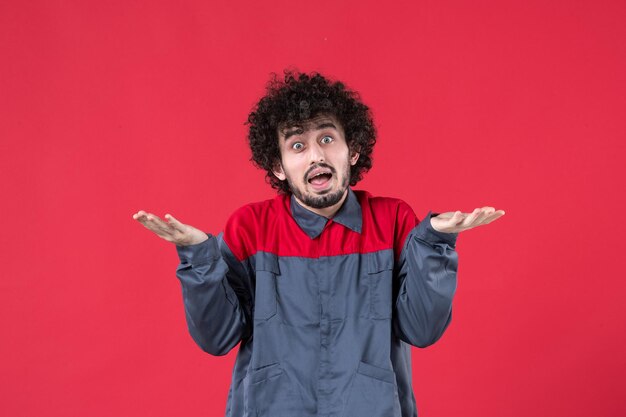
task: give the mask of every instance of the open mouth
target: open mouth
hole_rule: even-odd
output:
[[[314,190],[319,191],[326,189],[330,185],[330,181],[333,177],[333,173],[331,169],[327,167],[320,167],[313,169],[309,175],[306,181],[312,186]]]
[[[328,181],[332,178],[332,174],[328,173],[321,173],[309,178],[308,182],[315,185],[319,185],[323,184]]]

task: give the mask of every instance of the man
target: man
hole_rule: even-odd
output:
[[[275,78],[248,118],[250,146],[254,163],[265,170],[269,183],[280,192],[274,199],[245,205],[234,213],[219,236],[209,235],[166,214],[166,221],[142,210],[132,216],[165,240],[175,243],[181,262],[176,271],[181,282],[187,322],[191,336],[202,349],[213,355],[225,355],[240,342],[226,407],[226,417],[256,416],[287,417],[327,416],[348,417],[414,417],[417,413],[411,380],[411,346],[426,347],[438,340],[450,323],[458,260],[455,245],[458,232],[489,223],[505,213],[487,206],[467,214],[459,211],[438,214],[430,212],[420,222],[406,202],[351,189],[372,166],[371,154],[376,140],[371,114],[355,92],[347,90],[341,82],[331,82],[321,75],[286,72],[283,81]]]

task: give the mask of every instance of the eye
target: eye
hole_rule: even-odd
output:
[[[327,144],[332,142],[333,140],[334,139],[330,136],[324,136],[321,140],[321,142]]]
[[[304,146],[301,142],[296,142],[292,145],[292,149],[300,151]]]

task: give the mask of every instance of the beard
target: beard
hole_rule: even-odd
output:
[[[348,162],[346,170],[344,173],[343,180],[336,192],[329,191],[325,194],[317,196],[315,195],[304,194],[298,187],[293,184],[289,176],[286,177],[291,191],[301,202],[310,207],[316,209],[320,209],[332,206],[338,203],[342,198],[347,189],[350,179],[350,165]],[[307,171],[307,175],[312,169],[319,167],[325,167],[330,169],[334,175],[336,175],[336,171],[328,165],[323,163],[320,163]],[[305,174],[304,182],[307,182]]]

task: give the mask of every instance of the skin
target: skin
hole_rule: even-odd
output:
[[[298,203],[309,210],[325,217],[330,218],[338,211],[347,196],[348,187],[350,179],[350,166],[355,165],[359,157],[359,153],[349,149],[342,126],[334,117],[322,115],[312,119],[304,126],[277,130],[281,159],[275,166],[273,171],[275,176],[282,181],[287,180]],[[332,174],[329,188],[322,190],[316,190],[307,180],[308,174],[318,167],[331,168]]]
[[[277,162],[273,171],[277,178],[288,181],[291,189],[299,204],[320,215],[330,218],[338,211],[346,198],[350,176],[350,166],[356,164],[360,153],[349,149],[341,124],[332,115],[321,115],[311,120],[303,126],[281,129],[277,131],[282,160]],[[206,233],[192,226],[182,223],[169,214],[165,214],[165,221],[154,214],[141,210],[132,215],[134,219],[163,239],[180,246],[198,244],[208,239]],[[437,231],[445,233],[457,233],[490,223],[503,216],[505,212],[486,205],[469,213],[458,211],[441,213],[435,217],[431,217],[431,225]],[[308,174],[314,169],[321,166],[332,170],[331,186],[321,191],[314,189],[306,179]]]
[[[445,233],[457,233],[474,228],[479,226],[488,224],[496,220],[505,214],[505,210],[497,210],[493,207],[486,206],[481,208],[476,208],[472,213],[464,213],[460,211],[441,213],[435,217],[431,217],[431,226],[437,231]]]
[[[158,236],[167,241],[180,246],[184,246],[198,244],[208,239],[207,234],[200,230],[192,226],[184,224],[179,221],[169,214],[165,214],[165,221],[155,215],[141,210],[136,213],[132,217],[149,230],[153,232]]]

